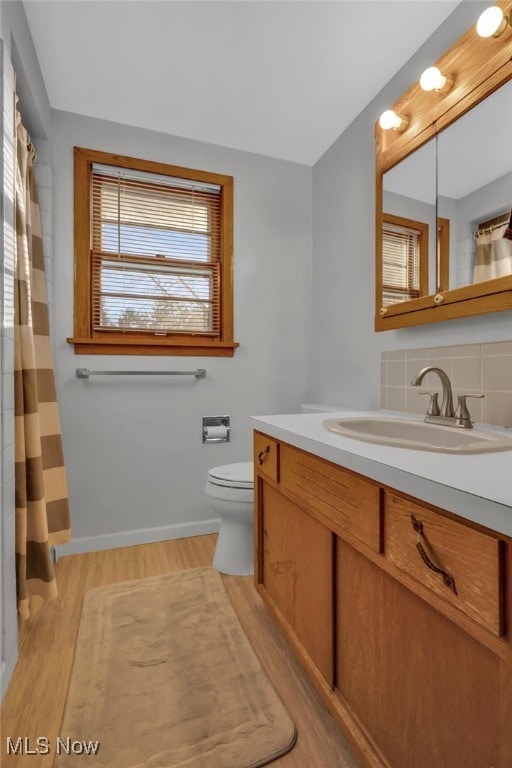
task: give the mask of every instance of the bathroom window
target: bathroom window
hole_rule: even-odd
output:
[[[385,213],[383,213],[383,267],[382,307],[420,297],[428,292],[428,224]]]
[[[186,354],[231,356],[237,345],[233,339],[232,300],[232,213],[233,181],[232,177],[75,148],[75,335],[70,340],[79,354]]]

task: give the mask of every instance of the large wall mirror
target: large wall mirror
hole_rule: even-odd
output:
[[[376,253],[376,330],[384,330],[503,310],[512,309],[512,163],[512,62],[510,58],[512,31],[503,40],[478,38],[472,28],[436,65],[454,78],[455,86],[451,93],[424,92],[416,85],[395,104],[395,112],[406,116],[408,127],[404,132],[384,131],[377,124]]]

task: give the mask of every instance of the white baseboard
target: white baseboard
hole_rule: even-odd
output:
[[[123,547],[209,534],[218,532],[220,525],[220,518],[213,518],[195,522],[173,524],[166,526],[118,532],[89,537],[76,538],[67,544],[55,546],[57,557]]]

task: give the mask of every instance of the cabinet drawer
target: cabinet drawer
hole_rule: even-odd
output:
[[[502,542],[491,536],[454,521],[398,496],[387,493],[385,499],[384,546],[385,557],[392,563],[497,636],[503,634],[502,573]]]
[[[282,445],[280,476],[282,486],[304,501],[313,509],[319,512],[336,526],[348,532],[377,552],[381,552],[381,534],[380,491],[378,487],[345,471],[337,466],[323,460],[289,447]]]
[[[278,481],[279,477],[279,447],[278,442],[262,434],[254,432],[254,461],[255,469],[261,474],[265,475],[274,481]]]

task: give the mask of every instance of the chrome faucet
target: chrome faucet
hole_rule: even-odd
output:
[[[441,406],[440,414],[427,414],[427,416],[435,416],[435,418],[449,418],[453,419],[455,416],[453,406],[453,399],[451,383],[446,372],[439,368],[431,366],[426,366],[417,372],[411,382],[411,386],[419,386],[426,374],[431,372],[437,374],[441,381],[443,392],[443,400]],[[432,419],[426,418],[426,422]]]
[[[458,404],[455,413],[453,406],[453,397],[451,384],[448,376],[445,371],[439,368],[431,366],[426,366],[417,372],[411,382],[411,386],[419,386],[427,373],[432,372],[437,374],[441,380],[443,392],[443,399],[440,410],[437,399],[437,392],[422,392],[418,393],[431,395],[425,418],[425,422],[444,424],[448,424],[457,427],[468,429],[472,429],[472,424],[466,401],[467,397],[484,398],[484,394],[466,394],[458,395]]]

